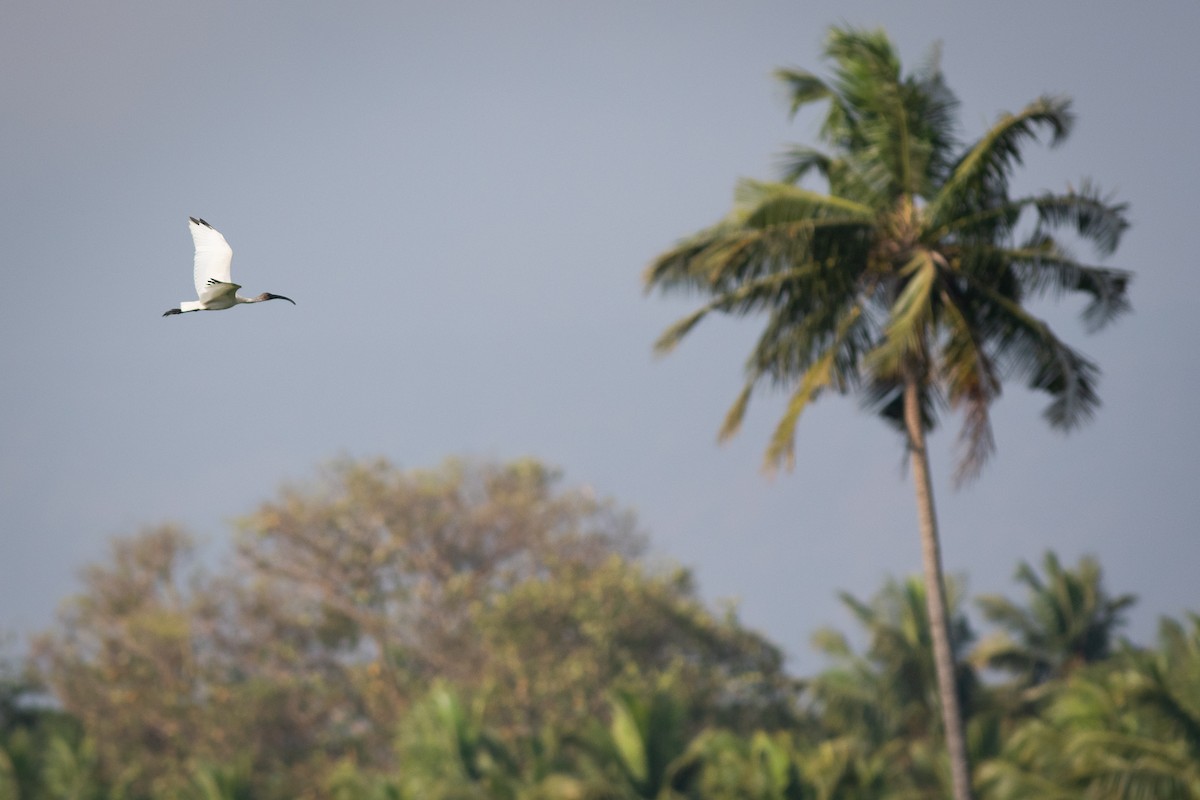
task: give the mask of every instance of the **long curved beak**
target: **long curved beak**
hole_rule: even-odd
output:
[[[270,293],[266,293],[265,299],[269,300],[274,299],[282,299],[287,301],[295,305],[295,301],[285,296]]]

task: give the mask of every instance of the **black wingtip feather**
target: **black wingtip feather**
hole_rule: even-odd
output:
[[[189,220],[193,223],[198,225],[202,225],[206,227],[212,228],[213,227],[202,218],[190,217],[189,215]]]

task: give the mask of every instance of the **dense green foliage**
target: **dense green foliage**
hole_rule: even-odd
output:
[[[786,675],[778,649],[728,614],[716,615],[698,600],[686,571],[647,564],[632,517],[584,490],[562,489],[553,470],[525,461],[500,465],[449,463],[436,470],[402,471],[383,463],[336,464],[318,484],[286,489],[240,524],[236,557],[210,572],[187,534],[167,526],[116,541],[108,558],[85,570],[83,591],[64,606],[59,622],[37,640],[25,669],[0,670],[0,800],[209,800],[309,798],[340,800],[732,798],[783,800],[946,797],[949,786],[921,580],[890,581],[871,599],[841,596],[859,630],[820,630],[812,641],[829,666],[798,681]],[[1158,644],[1142,649],[1116,640],[1130,597],[1108,595],[1098,563],[1086,558],[1069,568],[1047,553],[1040,572],[1026,563],[1016,573],[1027,599],[975,598],[994,630],[976,640],[962,595],[951,585],[951,616],[977,793],[983,797],[1200,797],[1200,616],[1163,621]]]

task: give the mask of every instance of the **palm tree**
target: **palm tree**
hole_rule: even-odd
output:
[[[813,636],[813,645],[833,661],[833,666],[808,680],[808,690],[821,719],[824,753],[808,767],[830,796],[945,797],[946,789],[936,722],[939,702],[923,583],[915,577],[901,582],[892,579],[867,603],[844,592],[839,597],[867,633],[868,645],[865,654],[855,654],[845,636],[833,629],[822,629]],[[955,651],[961,651],[973,637],[960,607],[959,596],[953,583],[949,584],[949,606]],[[979,693],[977,679],[969,665],[960,663],[956,680],[958,698],[969,706]]]
[[[702,762],[698,741],[690,737],[686,708],[677,693],[660,687],[647,695],[615,690],[611,697],[611,720],[607,727],[594,726],[584,749],[612,772],[612,795],[624,798],[652,800],[673,800],[684,797],[689,787],[697,781]]]
[[[357,772],[350,763],[344,770],[340,780],[342,792],[346,797],[415,797],[442,800],[480,798],[507,800],[542,800],[584,797],[595,788],[588,780],[603,788],[608,785],[594,774],[576,774],[578,738],[563,735],[548,727],[535,734],[505,735],[487,721],[486,706],[482,696],[465,703],[454,686],[439,680],[400,723],[396,743],[400,766],[399,781],[380,780],[370,774]]]
[[[1014,673],[1022,690],[1036,690],[1050,680],[1066,677],[1077,668],[1109,657],[1116,631],[1124,622],[1124,611],[1137,600],[1133,595],[1109,596],[1103,586],[1101,569],[1095,558],[1083,557],[1075,569],[1063,568],[1056,555],[1048,551],[1043,558],[1043,578],[1025,561],[1019,565],[1015,578],[1028,588],[1029,598],[1024,607],[996,594],[981,596],[976,601],[987,619],[1002,626],[1006,631],[983,641],[977,650],[976,658],[985,665]]]
[[[184,800],[249,800],[255,796],[255,788],[250,764],[247,758],[243,757],[236,762],[223,764],[199,763],[192,767],[189,784],[178,795]],[[357,797],[368,796],[366,792],[360,792]]]
[[[464,705],[455,691],[440,682],[432,688],[426,698],[415,707],[401,723],[397,739],[397,748],[403,768],[402,776],[405,788],[412,796],[435,798],[485,797],[490,798],[515,798],[519,793],[520,767],[509,748],[485,726],[481,705]]]
[[[802,772],[805,760],[812,760],[786,732],[758,730],[748,736],[727,730],[709,729],[694,739],[691,747],[697,754],[701,767],[698,779],[688,796],[716,800],[822,800],[817,788]]]
[[[970,797],[969,772],[957,699],[926,439],[944,406],[963,414],[958,479],[973,478],[994,448],[988,413],[1005,377],[1019,378],[1052,398],[1044,416],[1052,426],[1069,431],[1088,419],[1098,406],[1097,367],[1022,306],[1026,299],[1081,291],[1091,299],[1082,313],[1088,328],[1098,329],[1128,309],[1126,272],[1081,264],[1054,236],[1063,227],[1095,245],[1100,254],[1113,253],[1127,224],[1123,205],[1114,204],[1089,182],[1063,193],[1010,197],[1008,179],[1025,143],[1044,130],[1055,144],[1067,138],[1073,121],[1066,98],[1043,96],[1015,114],[1005,114],[976,141],[962,148],[955,138],[957,100],[944,82],[935,56],[914,73],[903,74],[898,56],[884,32],[833,28],[823,51],[835,68],[829,81],[802,70],[779,71],[791,94],[793,112],[816,101],[829,105],[821,131],[828,153],[805,147],[790,150],[782,182],[741,181],[732,213],[658,257],[645,272],[646,288],[700,292],[711,300],[664,331],[655,348],[666,353],[712,311],[738,315],[764,311],[768,321],[746,364],[746,382],[719,431],[722,439],[737,432],[755,387],[763,383],[791,388],[790,400],[765,452],[768,470],[794,462],[794,429],[803,410],[824,391],[858,392],[869,407],[900,429],[909,452],[916,496],[926,593],[945,732],[958,800]],[[800,186],[810,174],[824,179],[824,191]]]
[[[990,796],[1000,799],[1032,797],[1060,798],[1101,797],[1129,800],[1142,797],[1200,799],[1200,616],[1191,613],[1187,625],[1171,619],[1161,620],[1159,648],[1144,652],[1127,647],[1105,662],[1077,670],[1053,690],[1042,712],[1024,722],[1008,740],[1003,755],[980,766],[980,777]]]

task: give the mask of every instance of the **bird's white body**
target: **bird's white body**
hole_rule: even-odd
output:
[[[255,303],[273,299],[284,299],[294,304],[290,298],[266,293],[253,298],[241,296],[236,293],[241,286],[232,282],[231,275],[232,250],[223,235],[202,219],[189,217],[189,227],[194,243],[194,282],[198,300],[180,302],[180,308],[168,310],[163,316],[195,311],[228,309],[238,304]]]

